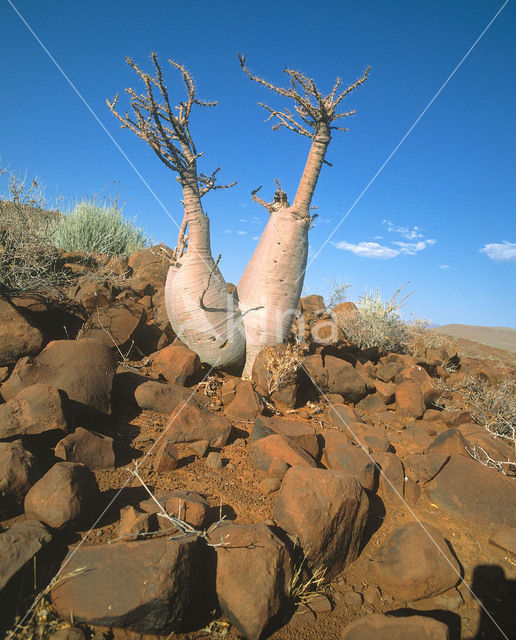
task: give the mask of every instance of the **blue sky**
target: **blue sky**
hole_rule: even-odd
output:
[[[234,189],[209,193],[203,201],[211,222],[213,255],[223,254],[220,266],[227,280],[237,282],[266,222],[266,211],[250,199],[250,191],[263,184],[261,195],[266,199],[273,194],[276,177],[293,200],[310,141],[285,130],[273,132],[259,101],[281,108],[287,105],[249,80],[240,69],[236,53],[246,53],[249,68],[276,84],[285,83],[283,68],[292,67],[315,79],[321,89],[329,92],[337,75],[348,85],[360,77],[368,64],[373,68],[367,83],[345,100],[344,109],[357,109],[357,114],[345,120],[351,131],[334,135],[326,158],[334,167],[324,167],[313,199],[319,213],[310,236],[310,254],[304,292],[328,295],[335,282],[351,284],[349,300],[378,288],[386,299],[408,280],[407,292],[414,291],[403,311],[406,318],[426,318],[437,324],[454,323],[516,327],[516,122],[514,116],[516,105],[516,4],[499,0],[329,1],[318,7],[309,1],[193,0],[187,3],[159,0],[62,1],[58,0],[0,0],[0,90],[0,153],[2,164],[24,175],[40,177],[50,201],[61,196],[69,207],[75,199],[120,191],[125,213],[157,240],[174,247],[181,217],[180,192],[175,178],[144,142],[119,126],[104,102],[119,92],[121,109],[129,107],[124,88],[140,89],[139,81],[123,60],[127,54],[150,72],[149,52],[156,51],[165,69],[170,95],[183,99],[182,85],[165,60],[170,57],[186,65],[195,78],[199,97],[220,101],[215,109],[199,109],[191,115],[191,130],[199,150],[205,151],[199,168],[206,173],[221,165],[220,181],[239,181]],[[83,102],[13,8],[21,14],[83,98]],[[443,88],[444,84],[502,6],[501,12]],[[0,192],[6,192],[5,178],[0,183]]]

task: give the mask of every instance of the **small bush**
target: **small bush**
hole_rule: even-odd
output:
[[[88,253],[96,252],[107,255],[128,256],[143,248],[149,244],[148,239],[142,230],[134,226],[132,222],[124,219],[119,210],[115,207],[104,205],[99,205],[91,201],[81,201],[75,207],[72,213],[62,217],[55,231],[54,240],[56,246],[67,251],[82,251]]]
[[[299,345],[288,344],[285,346],[281,345],[266,348],[261,352],[262,363],[266,373],[267,390],[269,395],[280,389],[282,385],[287,384],[296,380],[297,371],[301,364],[301,350]]]
[[[335,314],[337,324],[350,342],[362,349],[377,347],[380,353],[398,352],[403,353],[407,351],[412,341],[412,335],[408,324],[400,316],[399,309],[403,302],[395,302],[399,291],[387,302],[382,299],[378,290],[374,293],[367,293],[360,298],[356,310]]]
[[[453,385],[440,380],[438,386],[441,392],[441,396],[446,410],[465,409],[469,411],[474,422],[482,426],[495,437],[505,439],[514,446],[516,457],[516,380],[506,379],[494,384],[478,376],[469,376]],[[470,455],[486,466],[492,467],[506,474],[516,474],[516,463],[509,461],[495,461],[480,447],[473,447]]]
[[[57,270],[58,253],[53,242],[54,229],[60,216],[58,212],[46,210],[42,191],[35,179],[27,186],[27,178],[21,178],[14,173],[8,175],[9,192],[0,203],[0,292],[10,295],[18,293],[38,290],[45,291],[51,290],[63,283],[65,276]],[[7,171],[0,169],[0,174]]]

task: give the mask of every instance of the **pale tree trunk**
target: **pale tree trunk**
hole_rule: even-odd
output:
[[[303,285],[308,253],[308,231],[310,227],[310,204],[330,140],[329,126],[320,126],[314,137],[301,180],[292,206],[272,211],[267,225],[238,285],[237,289],[246,335],[246,360],[243,375],[250,376],[255,358],[262,348],[283,343],[288,337],[298,305]]]
[[[184,180],[183,189],[185,215],[188,228],[188,246],[184,255],[169,269],[165,289],[165,301],[167,313],[172,327],[177,336],[190,348],[198,354],[202,362],[232,371],[240,371],[243,364],[245,351],[245,335],[241,315],[235,293],[230,294],[226,283],[211,254],[209,220],[203,211],[196,179]]]

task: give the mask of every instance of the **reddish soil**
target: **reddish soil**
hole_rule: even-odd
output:
[[[516,558],[489,543],[491,529],[450,516],[433,504],[423,493],[413,508],[393,500],[387,506],[387,513],[380,499],[372,501],[369,538],[359,558],[349,566],[337,580],[323,587],[332,605],[331,612],[296,614],[289,623],[270,636],[274,640],[331,640],[339,638],[342,630],[349,622],[368,613],[407,610],[431,612],[450,625],[452,640],[480,638],[504,638],[491,631],[483,635],[485,616],[479,601],[488,598],[495,618],[507,629],[516,601],[507,601],[503,595],[516,586]],[[276,494],[263,495],[259,485],[267,477],[266,473],[255,469],[249,464],[246,441],[253,423],[234,422],[232,441],[222,449],[224,467],[219,472],[210,468],[204,460],[193,456],[188,445],[177,446],[180,456],[179,468],[167,475],[157,476],[153,469],[156,444],[163,433],[167,417],[150,411],[139,412],[115,401],[113,416],[100,424],[86,426],[115,437],[119,447],[120,466],[114,469],[95,472],[104,502],[98,505],[100,520],[90,532],[83,532],[69,541],[71,545],[77,544],[82,536],[88,533],[85,544],[103,544],[116,538],[120,508],[128,504],[135,504],[149,496],[139,480],[130,474],[135,459],[139,461],[141,477],[154,494],[166,489],[187,489],[205,494],[212,508],[212,518],[215,522],[221,516],[243,523],[264,521],[271,518]],[[377,549],[397,525],[415,518],[433,523],[451,543],[464,569],[464,582],[458,587],[436,597],[409,603],[382,597],[374,606],[366,603],[358,608],[345,604],[346,593],[353,590],[363,594],[369,586],[375,586],[372,563]],[[488,359],[503,371],[515,371],[514,354],[467,341],[459,340],[459,353],[473,370]],[[182,640],[210,637],[231,640],[242,637],[237,630],[219,619],[202,630],[174,636]],[[472,594],[471,589],[474,569],[486,565],[499,568],[499,578],[494,584],[498,592]],[[329,427],[326,407],[321,403],[322,413],[306,407],[296,410],[292,416],[310,423],[319,431]],[[119,630],[89,629],[94,639],[131,640],[157,638]],[[402,458],[411,444],[400,438],[393,438],[398,455]],[[323,597],[313,601],[313,609],[323,610],[327,603]],[[393,429],[386,428],[386,436],[393,434]]]

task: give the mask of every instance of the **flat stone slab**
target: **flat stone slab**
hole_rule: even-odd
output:
[[[493,469],[489,469],[473,459],[468,459],[460,455],[452,455],[449,461],[426,487],[429,497],[433,503],[450,512],[466,519],[473,519],[477,522],[488,524],[502,524],[516,528],[516,485],[513,479],[507,477]]]
[[[52,540],[52,535],[44,524],[37,520],[28,520],[30,521],[19,522],[15,524],[9,529],[0,535],[0,592],[11,578],[47,544]]]

